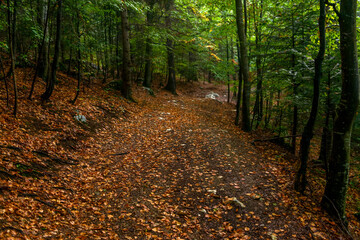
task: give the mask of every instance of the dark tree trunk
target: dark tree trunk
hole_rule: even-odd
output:
[[[320,7],[319,26],[319,34],[320,42],[319,51],[317,56],[315,60],[315,75],[313,81],[313,98],[311,111],[310,116],[306,125],[303,132],[302,137],[300,144],[300,167],[296,175],[295,182],[295,189],[300,192],[304,193],[307,183],[306,174],[310,143],[313,136],[313,132],[317,114],[318,110],[320,90],[320,83],[322,72],[322,63],[324,58],[325,52],[326,43],[325,38],[325,18],[326,14],[325,9],[325,0],[319,0]]]
[[[266,102],[266,107],[265,122],[265,126],[263,127],[268,128],[270,121],[272,113],[272,105],[273,97],[273,93],[271,90],[270,95],[270,99],[267,99]]]
[[[235,125],[237,125],[237,127],[240,123],[240,115],[241,107],[242,91],[242,87],[243,81],[241,66],[240,61],[241,63],[240,51],[240,47],[238,43],[237,46],[237,54],[239,66],[238,71],[238,79],[239,77],[238,86],[238,91],[236,107],[236,112]]]
[[[120,46],[119,47],[120,43],[121,34],[120,27],[121,25],[118,23],[117,22],[116,29],[117,32],[116,37],[116,64],[117,74],[116,76],[119,80],[120,76]],[[117,18],[121,17],[120,16],[120,12],[117,12]]]
[[[4,80],[6,92],[6,99],[7,107],[9,107],[9,88],[7,78],[5,71],[4,65],[2,64],[4,64],[0,55],[0,61],[1,69],[3,77],[2,77]]]
[[[292,153],[295,154],[296,152],[296,145],[297,137],[296,139],[298,124],[298,107],[296,101],[296,97],[298,92],[298,88],[299,86],[296,82],[296,80],[294,74],[292,74],[293,95],[294,99],[293,108],[293,117],[292,132],[293,138],[292,136],[291,147]],[[295,30],[294,13],[292,13],[292,47],[294,51],[295,49]],[[292,52],[291,60],[293,71],[294,71],[296,64],[295,58],[295,54],[293,53]]]
[[[46,56],[47,54],[47,44],[43,44],[43,40],[39,46],[38,52],[37,67],[38,68],[34,70],[38,72],[37,73],[36,75],[40,76],[42,78],[46,78],[47,72],[47,64],[48,64]],[[50,0],[49,2],[48,0],[47,8],[46,10],[45,0],[37,0],[37,21],[38,25],[43,27],[43,33],[46,37],[47,27],[47,20],[49,13]],[[47,14],[44,19],[44,14],[45,10],[47,11]],[[31,99],[31,97],[28,98]]]
[[[103,50],[104,57],[103,62],[103,79],[102,83],[105,84],[107,80],[108,76],[109,63],[108,54],[108,32],[107,21],[108,17],[106,14],[104,17],[104,24],[103,22],[104,30],[104,38],[105,46]]]
[[[152,51],[152,39],[149,37],[146,38],[145,55],[145,69],[143,86],[149,88],[151,88],[152,80]],[[149,2],[148,0],[149,8],[147,11],[147,25],[149,29],[152,26],[154,17],[153,7],[155,3],[155,1],[154,0],[150,0]]]
[[[323,164],[326,171],[326,174],[328,174],[329,168],[329,162],[331,154],[331,150],[332,136],[330,124],[330,119],[332,116],[334,111],[331,102],[331,74],[329,71],[328,76],[327,95],[326,112],[325,125],[323,128],[322,136],[320,153],[319,155],[319,159]]]
[[[243,93],[242,112],[242,130],[247,132],[251,131],[250,120],[250,88],[249,73],[249,69],[247,51],[247,43],[246,39],[244,23],[243,19],[243,8],[241,0],[235,0],[236,4],[236,19],[238,31],[238,35],[240,44],[241,64],[242,75],[244,83]]]
[[[231,44],[230,48],[231,52],[230,51],[232,61],[236,60],[235,59],[234,44],[233,38],[231,38]],[[234,72],[233,73],[232,78],[234,83],[235,83],[237,79],[236,75],[236,71],[235,66],[232,62],[231,65],[233,69]],[[235,99],[237,96],[237,90],[235,87],[233,90],[233,98],[231,99]]]
[[[75,104],[80,92],[81,78],[81,41],[80,24],[80,12],[79,14],[80,9],[78,9],[77,12],[77,35],[78,39],[77,54],[77,66],[78,70],[77,75],[77,87],[75,96],[73,100],[72,99],[72,104]]]
[[[329,169],[325,191],[322,201],[322,205],[328,213],[346,223],[345,209],[346,205],[346,197],[348,185],[350,158],[350,147],[352,128],[358,107],[359,103],[359,78],[358,67],[356,19],[357,0],[341,0],[340,9],[340,44],[341,58],[342,80],[342,89],[340,102],[336,112],[337,117],[334,124],[333,135],[333,144]]]
[[[124,3],[123,8],[123,9],[121,13],[122,27],[122,32],[123,54],[123,59],[122,80],[122,85],[121,90],[122,94],[126,99],[133,100],[132,98],[131,83],[131,67],[132,69],[130,50],[130,28],[128,20],[128,13],[126,7]]]
[[[35,69],[35,73],[33,78],[31,87],[28,99],[31,100],[35,85],[36,79],[38,76],[44,77],[45,75],[44,74],[48,75],[47,74],[47,67],[48,69],[47,62],[48,64],[47,57],[47,50],[43,49],[48,47],[47,46],[46,39],[48,22],[50,11],[50,0],[48,2],[47,9],[47,13],[44,25],[44,31],[41,43],[39,49],[37,64]]]
[[[231,92],[230,89],[231,85],[230,87],[230,78],[229,67],[230,61],[229,63],[230,58],[229,53],[229,41],[230,40],[226,39],[226,49],[227,65],[227,88],[228,92],[227,97],[227,103],[230,103]]]
[[[167,51],[168,71],[168,81],[166,86],[165,89],[169,91],[173,94],[176,95],[176,82],[175,69],[174,48],[174,43],[172,39],[171,38],[167,38],[166,45]],[[165,24],[168,30],[172,29],[171,28],[171,13],[173,9],[174,4],[174,0],[168,0],[166,3],[165,9],[166,13]]]
[[[56,79],[56,75],[58,64],[60,51],[61,29],[62,8],[62,0],[58,0],[57,19],[56,23],[57,27],[56,32],[55,46],[55,50],[54,57],[51,70],[51,74],[48,81],[48,85],[45,92],[43,93],[41,97],[43,101],[49,100],[53,92]]]
[[[15,0],[13,1],[14,5],[13,7],[13,11],[11,14],[10,4],[10,0],[7,0],[8,14],[8,38],[10,54],[11,64],[11,72],[13,76],[14,94],[14,109],[13,113],[16,118],[18,107],[18,94],[16,77],[15,70],[15,63],[16,59],[15,54],[15,48],[16,42],[15,38],[16,32],[16,15],[17,1]]]
[[[262,61],[260,54],[260,49],[261,51],[260,44],[262,38],[259,24],[262,20],[262,13],[263,1],[261,1],[260,6],[259,22],[255,20],[255,18],[256,14],[255,9],[256,6],[254,6],[254,12],[255,32],[255,42],[257,54],[256,59],[257,80],[256,93],[256,98],[254,106],[253,117],[251,124],[251,128],[253,125],[253,121],[256,120],[256,127],[257,129],[262,120],[263,116],[263,101],[262,80],[263,82],[262,75],[262,69],[261,65]]]
[[[193,49],[191,49],[188,54],[188,69],[186,77],[188,82],[194,81],[198,81],[198,76],[196,66],[196,57],[195,50]]]

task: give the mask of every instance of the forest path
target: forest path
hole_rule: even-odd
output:
[[[264,152],[252,145],[250,135],[243,133],[233,124],[234,106],[192,95],[173,96],[162,91],[156,98],[150,97],[138,103],[142,110],[131,114],[121,119],[114,118],[111,126],[101,129],[82,155],[90,157],[75,170],[63,176],[62,181],[68,180],[67,185],[78,190],[71,201],[76,217],[72,225],[62,225],[66,237],[81,236],[85,239],[96,238],[145,239],[320,239],[339,239],[333,223],[322,215],[320,210],[312,200],[299,195],[291,190],[292,179],[289,173],[280,171],[278,162],[265,156]],[[302,207],[301,202],[307,202],[308,209]],[[110,154],[128,153],[124,155],[110,155]],[[280,151],[276,157],[282,158]]]
[[[165,91],[156,91],[156,97],[149,96],[143,88],[136,88],[133,96],[140,96],[137,103],[129,103],[119,99],[116,92],[100,92],[95,89],[76,106],[89,119],[86,124],[76,122],[73,118],[76,109],[71,109],[60,92],[55,107],[50,103],[46,106],[29,104],[33,109],[16,121],[16,134],[2,134],[13,138],[3,140],[4,144],[13,144],[19,148],[2,148],[3,163],[0,173],[0,239],[204,239],[344,239],[336,224],[326,216],[319,206],[319,199],[302,196],[292,190],[294,161],[291,155],[276,145],[265,143],[250,144],[260,135],[244,133],[234,123],[234,105],[220,102],[226,100],[224,87],[207,84],[179,87],[179,96],[174,96]],[[220,101],[204,98],[212,91],[220,94]],[[13,124],[8,116],[6,124]]]

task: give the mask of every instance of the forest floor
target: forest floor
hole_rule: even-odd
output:
[[[20,82],[20,105],[18,118],[14,118],[2,99],[0,121],[0,239],[273,239],[350,239],[320,208],[321,191],[316,190],[324,183],[313,177],[310,182],[312,191],[302,196],[293,190],[293,182],[296,165],[296,157],[273,143],[252,141],[268,136],[267,132],[257,131],[250,134],[242,132],[234,123],[234,105],[204,97],[212,91],[224,96],[225,89],[221,86],[201,83],[180,84],[177,97],[163,90],[155,90],[155,97],[151,96],[141,87],[136,87],[133,94],[137,102],[133,103],[123,100],[116,91],[106,90],[93,83],[91,88],[86,88],[74,106],[68,102],[75,93],[76,83],[65,75],[59,75],[60,81],[50,102],[41,103],[37,94],[32,101],[26,100],[29,80]],[[351,233],[355,239],[359,236],[360,225],[352,214],[348,214]],[[83,124],[73,117],[79,113],[88,119]],[[41,92],[44,86],[39,82],[36,91]]]

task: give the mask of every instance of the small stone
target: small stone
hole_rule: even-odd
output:
[[[243,208],[247,207],[235,197],[234,196],[231,200],[231,202]]]

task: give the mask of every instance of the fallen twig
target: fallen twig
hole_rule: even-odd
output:
[[[107,156],[117,156],[129,154],[131,152],[125,152],[121,153],[110,154]]]
[[[256,139],[250,143],[253,145],[255,145],[255,142],[261,142],[272,141],[282,139],[296,137],[300,137],[303,135],[288,135],[290,136],[276,137],[264,139]]]

